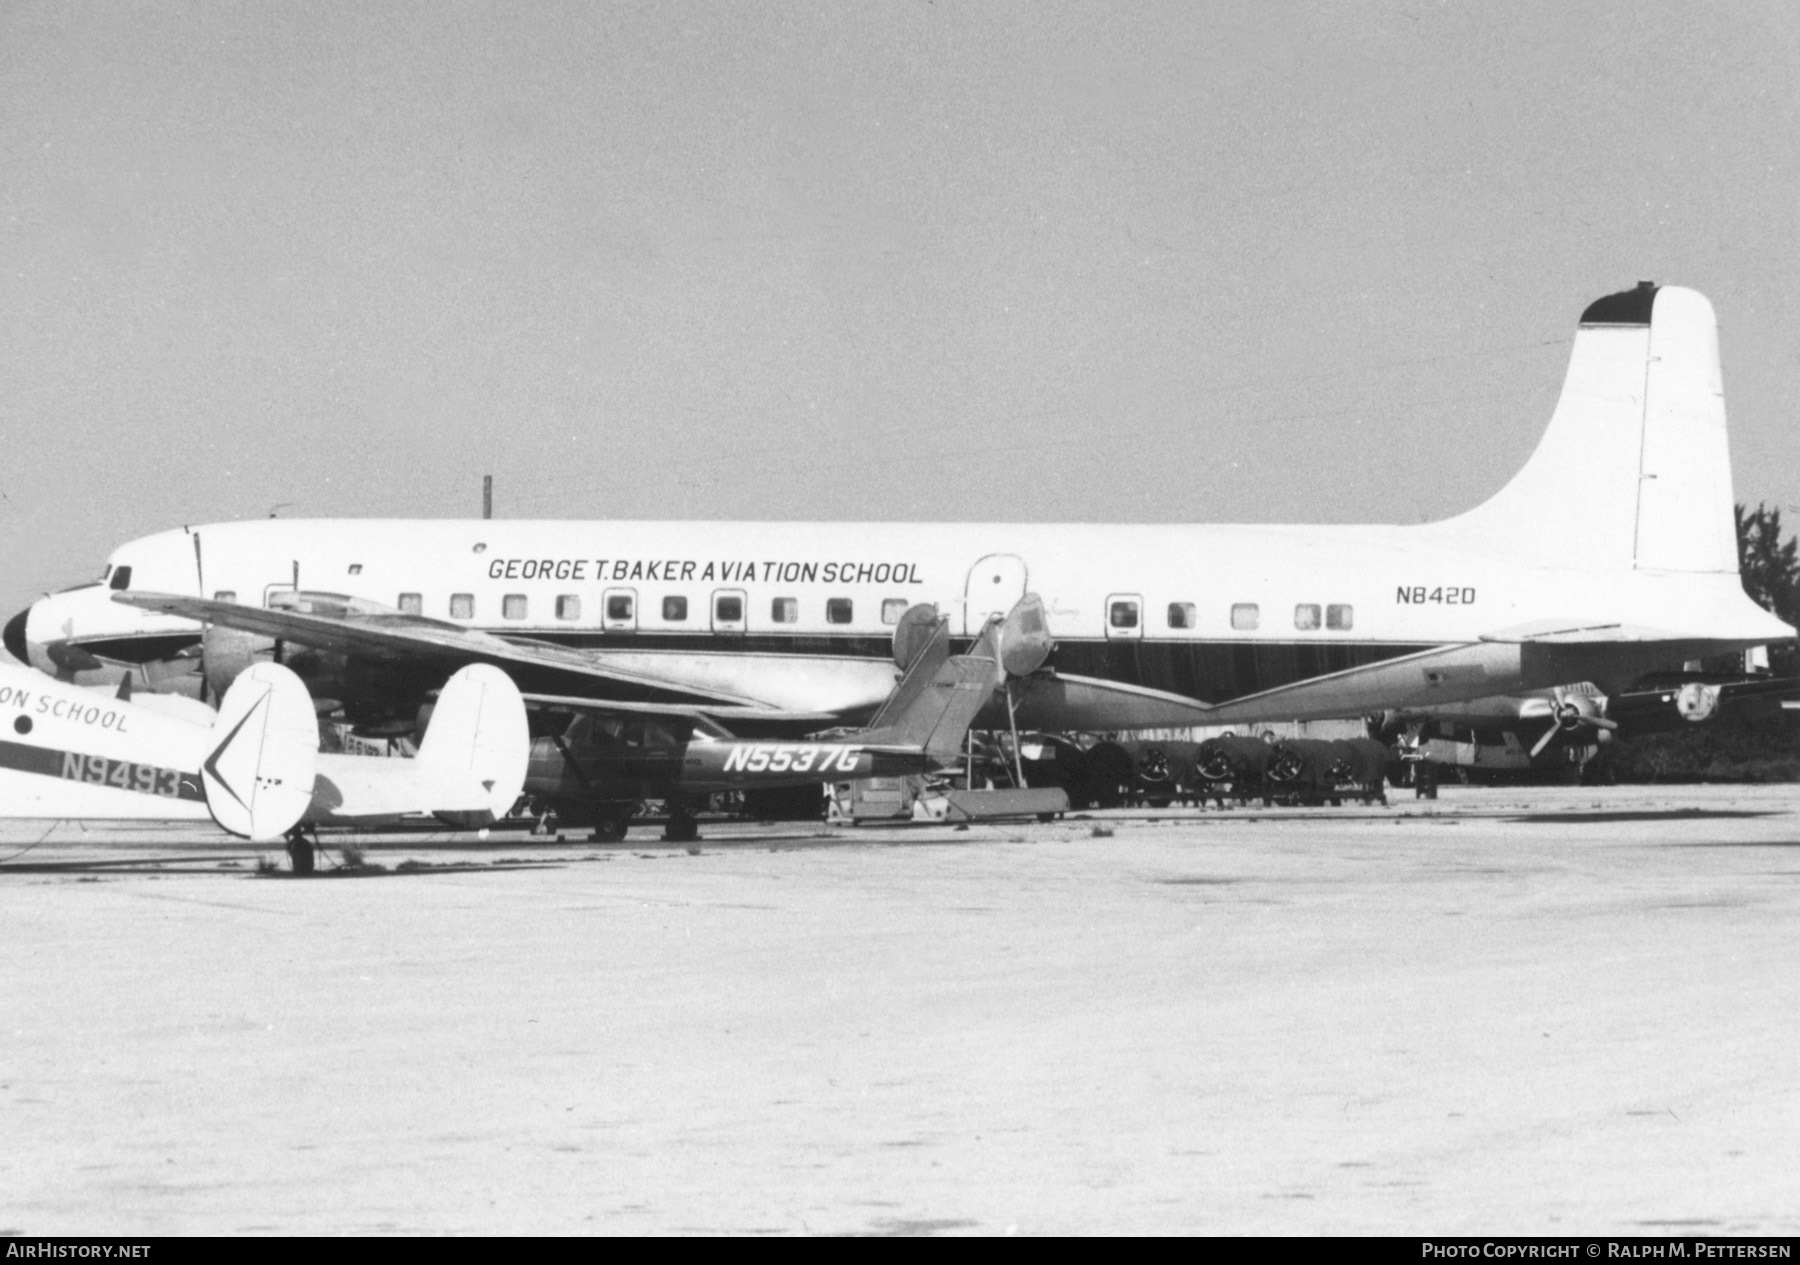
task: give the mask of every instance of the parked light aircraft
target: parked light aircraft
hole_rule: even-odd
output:
[[[893,688],[888,633],[906,609],[925,602],[946,613],[962,646],[1030,590],[1041,594],[1047,661],[1005,696],[1019,724],[1041,730],[1102,730],[1360,715],[1591,681],[1614,693],[1651,670],[1790,637],[1794,631],[1750,602],[1740,585],[1716,325],[1708,300],[1690,290],[1646,284],[1593,302],[1581,316],[1561,399],[1524,470],[1484,505],[1445,522],[1404,526],[1290,526],[334,520],[263,520],[182,528],[131,541],[114,551],[101,583],[44,598],[5,627],[8,648],[53,675],[197,653],[213,693],[258,658],[279,658],[362,726],[407,725],[420,697],[451,668],[478,662],[502,667],[528,693],[620,704],[621,714],[711,715],[742,735],[788,735],[867,719]],[[975,723],[995,728],[1008,718],[998,694]]]
[[[1010,669],[1035,670],[1043,649],[1020,644],[1024,630],[1040,617],[1029,594],[1007,617],[993,616],[969,654],[951,655],[950,620],[924,605],[905,613],[896,628],[893,657],[903,673],[868,728],[859,731],[840,729],[793,740],[737,739],[697,708],[690,718],[671,716],[661,707],[649,713],[621,714],[619,705],[575,697],[527,696],[536,706],[578,714],[564,730],[534,741],[527,787],[536,799],[556,806],[562,818],[592,822],[599,839],[622,839],[639,799],[660,797],[673,806],[666,838],[692,839],[696,832],[688,801],[710,792],[791,787],[931,773],[960,761],[970,724],[997,690],[1008,688]],[[1034,811],[1061,811],[1069,802],[1061,790],[1043,791]]]
[[[404,760],[320,753],[314,704],[300,679],[281,664],[259,663],[237,677],[215,713],[190,702],[191,713],[154,694],[134,702],[54,680],[25,668],[0,666],[0,817],[212,821],[234,835],[263,842],[288,835],[297,870],[311,869],[312,849],[297,828],[327,824],[368,824],[430,814],[465,828],[486,825],[510,809],[522,789],[529,752],[526,710],[517,689],[502,671],[474,664],[453,675],[437,700],[416,759]]]

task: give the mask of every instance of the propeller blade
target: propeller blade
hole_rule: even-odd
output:
[[[1618,721],[1603,717],[1586,717],[1586,723],[1607,731],[1615,731],[1621,728]]]
[[[91,653],[64,640],[48,642],[45,646],[45,652],[55,666],[64,671],[70,672],[98,670],[107,666]]]
[[[1560,723],[1552,723],[1531,749],[1530,757],[1535,758],[1544,750],[1559,731],[1561,727]]]

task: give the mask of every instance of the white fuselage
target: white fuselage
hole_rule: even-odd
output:
[[[1771,622],[1743,600],[1734,576],[1581,570],[1576,549],[1566,569],[1513,565],[1502,552],[1471,548],[1445,526],[1304,526],[741,523],[377,520],[260,520],[169,531],[123,545],[109,560],[111,585],[129,568],[128,588],[265,604],[294,589],[342,594],[470,628],[579,646],[622,668],[642,669],[779,707],[850,711],[875,704],[893,684],[886,643],[901,610],[933,602],[965,636],[1030,590],[1042,596],[1069,702],[1089,728],[1191,719],[1194,703],[1217,707],[1299,682],[1443,646],[1478,646],[1484,636],[1544,620],[1635,624],[1679,634],[1688,641],[1740,645],[1769,637]],[[31,639],[63,637],[79,644],[195,631],[191,623],[121,606],[98,586],[60,596],[53,611],[32,611]],[[1553,684],[1497,652],[1478,692]],[[1279,700],[1266,715],[1288,717],[1361,702]],[[1107,683],[1105,697],[1080,693],[1081,682]],[[1158,699],[1187,705],[1188,713],[1155,708]]]

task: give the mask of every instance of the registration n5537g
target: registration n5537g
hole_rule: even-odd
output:
[[[750,772],[791,773],[829,772],[835,769],[846,773],[855,771],[859,752],[856,748],[802,744],[741,744],[727,753],[723,766],[723,772],[745,771]]]

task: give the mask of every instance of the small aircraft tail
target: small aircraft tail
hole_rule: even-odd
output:
[[[259,663],[239,675],[224,697],[212,731],[216,740],[202,762],[201,778],[209,811],[220,826],[233,834],[259,841],[278,839],[299,821],[312,802],[319,735],[314,707],[305,687],[289,669],[275,663]]]
[[[1737,574],[1738,554],[1716,319],[1710,303],[1696,291],[1641,282],[1637,288],[1597,299],[1582,314],[1561,396],[1548,427],[1526,466],[1494,497],[1468,513],[1428,528],[1551,569]]]
[[[529,758],[530,741],[525,705],[516,685],[504,671],[491,665],[477,664],[462,668],[449,679],[439,696],[415,759],[422,768],[449,771],[475,780],[484,788],[488,807],[494,819],[506,815],[523,789]]]
[[[922,751],[932,759],[945,763],[957,758],[970,725],[1004,679],[999,650],[999,636],[1003,622],[998,616],[991,621],[968,655],[949,655],[948,621],[942,619],[860,739],[873,746],[900,747]]]
[[[922,604],[908,610],[895,629],[895,657],[904,670],[892,693],[888,696],[869,723],[870,730],[882,730],[891,726],[916,706],[920,698],[931,688],[934,677],[950,656],[949,619],[938,616],[935,607]]]

